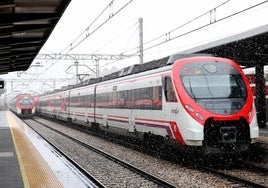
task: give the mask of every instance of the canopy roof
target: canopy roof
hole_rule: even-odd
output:
[[[62,15],[71,0],[4,0],[0,2],[0,70],[0,74],[3,74],[14,71],[20,71],[27,70],[30,65],[46,41]]]

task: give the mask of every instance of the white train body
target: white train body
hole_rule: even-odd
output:
[[[256,114],[253,102],[253,97],[246,79],[239,67],[230,60],[212,57],[194,57],[196,58],[181,59],[170,65],[157,68],[104,81],[99,81],[95,83],[72,88],[54,93],[45,95],[39,97],[38,113],[48,115],[60,119],[67,120],[90,126],[95,124],[102,129],[120,134],[129,135],[157,135],[180,144],[192,146],[214,145],[234,143],[249,143],[254,141],[258,136],[258,128],[256,120]],[[188,61],[207,63],[216,66],[222,61],[232,69],[236,69],[235,74],[242,74],[239,77],[243,83],[243,92],[247,92],[239,98],[227,99],[199,99],[189,93],[197,92],[194,83],[196,78],[202,74],[193,75],[191,88],[187,90],[189,83],[183,82],[183,74],[194,74],[186,68]],[[222,102],[224,109],[216,109]],[[213,130],[214,124],[219,124],[217,130]],[[212,137],[218,138],[210,138],[210,131]],[[245,129],[247,133],[242,133]],[[236,106],[232,109],[233,105],[238,105]]]
[[[31,118],[35,115],[36,109],[36,102],[34,96],[33,96],[30,94],[19,94],[9,102],[9,110],[10,110],[20,117],[25,118]]]

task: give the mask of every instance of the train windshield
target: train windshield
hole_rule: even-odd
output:
[[[30,107],[33,103],[33,99],[27,98],[21,98],[19,102],[20,105],[26,107]]]
[[[235,68],[230,65],[226,63],[214,62],[197,62],[193,63],[184,65],[180,72],[183,85],[189,96],[193,99],[199,104],[205,108],[215,112],[221,113],[219,108],[224,108],[226,114],[226,109],[229,109],[229,114],[237,111],[242,108],[245,102],[247,96],[246,87],[242,78],[239,72]]]
[[[188,94],[194,99],[208,99],[229,98],[245,98],[246,96],[245,87],[242,81],[241,75],[203,75],[201,76],[184,76],[182,80],[185,88],[186,89]]]

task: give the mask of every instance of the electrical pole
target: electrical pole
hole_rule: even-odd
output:
[[[99,59],[97,59],[95,60],[96,64],[96,78],[99,77],[99,71],[100,73],[99,66]]]
[[[144,63],[143,62],[143,19],[141,18],[139,18],[139,50],[140,64]]]
[[[76,84],[80,83],[79,82],[79,78],[78,65],[78,61],[75,61],[76,73]]]

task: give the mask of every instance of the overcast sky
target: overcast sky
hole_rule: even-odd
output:
[[[82,34],[85,30],[101,12],[112,0],[89,1],[81,0],[72,0],[50,37],[43,47],[40,53],[83,53],[90,54],[94,53],[101,54],[119,54],[133,48],[137,48],[139,42],[138,19],[143,17],[143,30],[144,42],[147,42],[166,33],[225,2],[227,0],[134,0],[98,30],[88,37],[71,51],[70,46],[81,33],[83,39],[87,34]],[[268,10],[268,2],[264,5],[223,21],[221,21],[206,28],[151,49],[144,52],[144,61],[160,58],[195,46],[216,40],[254,28],[262,25],[267,24]],[[43,68],[32,67],[24,74],[20,77],[26,78],[33,77],[37,77],[36,73],[40,73],[49,67],[51,67],[37,78],[54,78],[71,77],[65,71],[74,61],[53,61],[35,60],[33,63],[39,62],[43,64]],[[231,0],[216,10],[215,18],[217,20],[263,1],[261,0]],[[123,6],[129,0],[115,0],[113,4],[88,30],[88,34],[97,27]],[[139,63],[138,57],[117,62],[109,61],[100,61],[101,71],[105,68],[110,69],[115,66],[119,68],[132,64]],[[176,36],[202,25],[209,23],[210,19],[209,14],[187,26],[172,33],[171,37]],[[95,65],[92,61],[79,61],[80,64],[85,64],[89,66]],[[15,72],[1,77],[13,78],[17,78]],[[164,38],[160,38],[158,42],[164,41]]]

